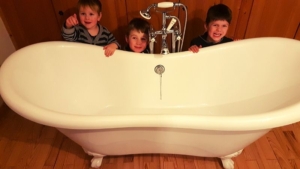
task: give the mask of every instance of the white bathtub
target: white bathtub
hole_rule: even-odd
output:
[[[239,154],[243,148],[255,141],[273,128],[286,125],[300,121],[300,41],[282,38],[257,38],[238,41],[201,49],[198,55],[188,51],[166,55],[139,54],[122,51],[116,51],[112,57],[108,58],[103,55],[103,49],[97,46],[67,42],[46,42],[32,45],[21,49],[12,54],[2,65],[0,73],[0,92],[6,104],[18,114],[34,122],[54,127],[80,145],[88,154],[93,155],[92,167],[100,167],[103,155],[114,155],[156,153],[178,154],[209,157],[221,157],[225,169],[235,168],[231,158]],[[163,65],[165,69],[163,75],[156,74],[154,70],[157,65]]]

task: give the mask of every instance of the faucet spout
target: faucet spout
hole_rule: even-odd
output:
[[[168,54],[169,54],[169,50],[165,39],[163,39],[162,43],[161,54],[165,55]],[[164,36],[164,35],[163,34],[163,36]],[[166,35],[165,34],[165,36],[166,36]]]

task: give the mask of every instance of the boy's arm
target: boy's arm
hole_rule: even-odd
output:
[[[108,39],[108,44],[110,44],[115,43],[113,44],[117,45],[117,49],[121,49],[121,46],[117,41],[113,34],[109,32]]]
[[[78,34],[75,29],[75,26],[78,25],[77,15],[76,14],[72,14],[74,15],[69,16],[64,23],[62,27],[62,29],[61,33],[63,38],[68,41],[75,41],[79,38],[77,38],[77,34]]]
[[[61,32],[61,34],[64,40],[69,41],[76,41],[78,38],[77,34],[78,34],[76,30],[75,31],[75,27],[69,28],[69,29],[65,27],[65,23],[62,27]]]

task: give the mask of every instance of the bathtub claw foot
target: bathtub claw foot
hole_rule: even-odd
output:
[[[221,159],[224,169],[234,169],[234,162],[231,158],[238,156],[240,153],[241,155],[241,153],[243,149],[241,150],[240,150],[232,154],[225,156],[219,158]]]
[[[92,158],[91,163],[91,167],[94,168],[99,168],[101,166],[104,155],[96,153],[91,152],[86,150],[83,150],[89,155],[94,156],[94,158]]]
[[[91,167],[94,168],[99,168],[100,167],[102,163],[103,157],[94,157],[91,161]]]

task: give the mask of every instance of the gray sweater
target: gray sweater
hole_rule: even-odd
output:
[[[98,34],[95,37],[91,36],[84,26],[80,25],[77,25],[69,29],[65,28],[65,26],[62,26],[62,37],[67,41],[75,42],[79,42],[83,43],[92,44],[100,46],[105,46],[109,44],[114,43],[118,46],[118,49],[121,49],[121,47],[119,43],[117,41],[112,33],[108,31],[108,29],[98,24],[99,30]]]

